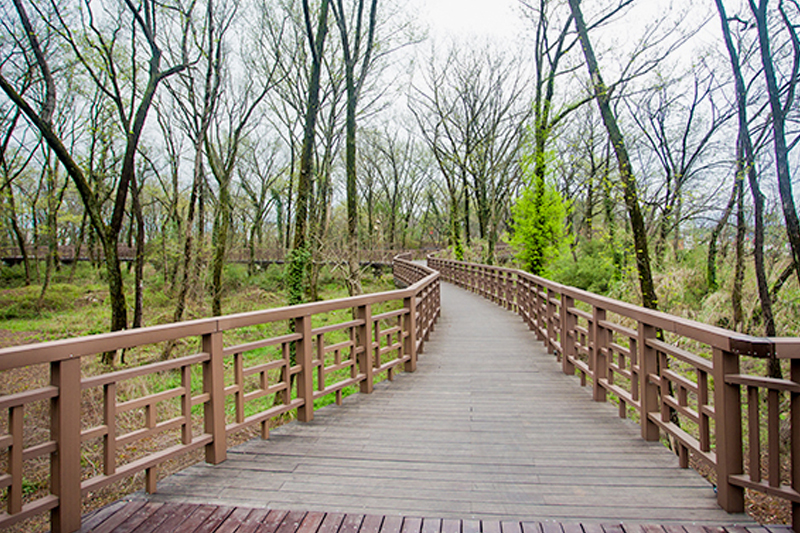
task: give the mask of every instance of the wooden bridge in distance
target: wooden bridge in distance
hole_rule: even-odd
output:
[[[759,339],[704,326],[562,286],[509,269],[431,259],[432,272],[406,261],[395,261],[395,276],[409,288],[391,293],[187,323],[177,333],[174,326],[159,327],[148,342],[202,334],[203,353],[160,365],[180,370],[187,381],[191,364],[203,364],[203,394],[190,393],[188,386],[134,400],[118,401],[111,385],[147,372],[146,367],[81,380],[81,388],[105,387],[105,425],[80,429],[81,440],[104,439],[106,471],[83,480],[77,492],[84,493],[137,471],[146,471],[146,490],[82,518],[85,531],[264,531],[268,533],[624,533],[767,532],[742,513],[745,487],[800,503],[795,487],[800,477],[782,483],[777,460],[764,461],[781,455],[774,423],[782,416],[799,429],[798,339]],[[0,370],[23,360],[72,365],[72,356],[145,343],[144,333],[128,332],[121,342],[112,336],[55,346],[0,350]],[[108,439],[117,410],[154,405],[170,396],[183,398],[184,418],[160,422],[149,416],[146,428]],[[183,444],[117,467],[114,443],[152,434],[168,424],[184,428]],[[220,333],[235,327],[287,318],[295,320],[295,333],[243,346],[222,346]],[[739,358],[767,354],[792,359],[792,379],[772,380],[740,373]],[[64,500],[75,497],[59,486],[38,510],[17,504],[16,515],[52,508],[55,531],[67,520],[81,527]],[[256,396],[288,389],[292,373],[297,377],[297,394],[265,412],[246,417],[241,405]],[[205,447],[207,464],[199,464],[157,481],[157,465],[185,451]],[[282,345],[285,358],[251,370],[243,366],[241,354],[257,345]],[[355,308],[354,321],[311,328],[313,314],[335,308]],[[225,434],[259,423],[264,437],[227,449]],[[70,442],[38,444],[34,452],[14,446],[17,435],[12,432],[0,438],[18,456],[74,447]],[[770,433],[763,453],[757,420],[760,392],[767,398]],[[717,489],[687,467],[690,457],[710,464],[721,481]],[[677,345],[675,335],[712,347],[712,361]],[[56,370],[55,386],[30,393],[30,397],[62,397],[66,372]],[[269,418],[296,408],[299,421],[269,430]],[[192,430],[189,411],[196,404],[206,405],[203,431]],[[350,330],[350,341],[329,344],[321,339],[336,328]],[[389,298],[402,299],[401,309],[373,314],[372,307]],[[312,399],[335,393],[339,404],[314,411]],[[345,367],[352,377],[331,385],[323,376]],[[261,374],[262,389],[246,392],[244,377]],[[230,357],[233,383],[213,376]],[[282,382],[266,383],[267,367],[282,368]],[[12,413],[29,398],[17,397],[0,401]],[[362,393],[341,400],[341,387],[357,384]],[[664,434],[674,437],[677,456],[657,441]],[[18,482],[13,473],[0,479],[12,494]],[[779,412],[781,393],[788,393],[791,413]],[[669,408],[696,424],[673,424]],[[796,437],[791,441],[792,472],[799,458]],[[297,343],[297,363],[289,366],[289,344]],[[228,397],[233,397],[234,415],[222,412]],[[746,390],[748,418],[742,415],[741,391]],[[612,393],[621,407],[614,409],[605,401]],[[342,361],[340,351],[350,349],[351,361]],[[70,357],[53,355],[66,346]],[[639,421],[619,420],[637,412]],[[439,282],[439,277],[472,291]],[[374,383],[380,372],[389,380]],[[0,516],[11,523],[14,513]]]

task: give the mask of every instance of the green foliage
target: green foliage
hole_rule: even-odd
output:
[[[453,250],[454,258],[458,261],[464,261],[464,249],[463,244],[460,238],[461,237],[457,237],[453,246]]]
[[[265,291],[276,291],[283,287],[285,271],[285,269],[282,265],[274,264],[267,265],[267,267],[257,271],[250,278],[249,283],[256,286]]]
[[[6,266],[0,263],[0,287],[8,288],[24,286],[25,281],[25,274],[23,265]]]
[[[235,291],[245,286],[249,283],[249,277],[246,265],[234,263],[225,263],[223,266],[223,273],[222,277],[223,283],[223,293]]]
[[[42,312],[59,310],[77,306],[84,301],[82,288],[73,284],[55,283],[46,292],[41,308],[37,306],[42,287],[36,285],[0,291],[0,319],[4,320],[13,319],[30,319],[39,317]]]
[[[285,281],[288,294],[288,301],[289,305],[295,305],[303,302],[305,298],[306,272],[311,256],[311,252],[303,247],[298,249],[293,249],[289,251],[286,266]]]
[[[574,257],[570,254],[564,254],[554,261],[548,270],[547,277],[557,282],[586,290],[598,294],[607,294],[613,282],[619,280],[621,273],[614,263],[613,250],[601,239],[595,239],[590,241],[586,241],[579,245]]]
[[[550,184],[544,183],[538,185],[532,184],[527,186],[512,207],[512,234],[509,241],[515,251],[516,257],[523,269],[538,275],[542,274],[547,264],[558,257],[568,243],[568,238],[565,231],[565,221],[567,210],[567,204],[558,191]]]

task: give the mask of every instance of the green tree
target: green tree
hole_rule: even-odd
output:
[[[546,182],[542,183],[530,176],[521,194],[512,208],[512,234],[510,242],[523,269],[537,275],[541,275],[547,263],[556,258],[567,241],[565,222],[567,211],[567,204],[555,187]]]

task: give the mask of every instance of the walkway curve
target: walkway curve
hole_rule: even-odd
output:
[[[329,406],[317,412],[313,423],[292,423],[273,430],[268,441],[256,439],[228,451],[228,460],[217,466],[198,464],[163,480],[150,500],[157,502],[181,502],[277,509],[401,516],[493,520],[732,525],[754,523],[744,515],[730,515],[718,508],[712,486],[693,471],[680,469],[676,457],[660,444],[640,440],[638,426],[618,418],[615,407],[592,402],[588,390],[580,388],[578,379],[563,375],[559,366],[517,316],[473,294],[443,282],[441,317],[413,374],[400,374],[393,383],[380,383],[373,394],[348,396],[341,407]]]

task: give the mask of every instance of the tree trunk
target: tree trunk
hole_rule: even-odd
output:
[[[222,298],[222,276],[224,265],[230,221],[230,200],[229,184],[230,176],[225,176],[219,182],[219,187],[217,207],[217,211],[214,222],[213,235],[213,243],[214,253],[212,261],[212,312],[213,316],[222,316],[222,310],[221,302]]]
[[[462,182],[463,194],[464,216],[463,222],[465,235],[465,242],[468,249],[471,245],[470,216],[469,187],[468,186],[467,174],[464,168],[462,166]]]
[[[8,183],[6,197],[8,201],[9,216],[12,229],[14,235],[21,254],[25,273],[25,286],[29,286],[32,280],[30,260],[25,241],[25,236],[19,225],[17,216],[12,184]]]
[[[303,5],[307,31],[307,39],[312,52],[311,74],[308,88],[306,112],[301,152],[295,212],[295,231],[293,248],[289,253],[287,278],[288,304],[293,305],[303,302],[303,287],[309,256],[307,241],[308,209],[312,189],[314,140],[319,103],[320,82],[324,44],[328,28],[328,16],[329,0],[322,0],[317,25],[316,40],[311,33],[311,22],[307,0],[304,0]]]
[[[627,208],[634,239],[635,253],[643,306],[652,309],[657,309],[658,301],[651,272],[646,229],[639,205],[638,195],[630,161],[623,137],[611,107],[608,90],[601,76],[579,4],[579,0],[568,0],[581,43],[594,90],[596,100],[605,126],[616,155],[623,187],[625,204]]]
[[[359,260],[359,252],[357,227],[358,223],[357,202],[356,155],[356,110],[357,96],[355,92],[355,86],[352,61],[346,61],[346,79],[347,95],[346,118],[346,180],[347,212],[347,262],[348,266],[347,285],[349,295],[354,296],[362,294],[361,276]]]
[[[790,89],[784,92],[790,95],[785,107],[781,101],[781,90],[776,79],[774,60],[770,49],[769,34],[766,17],[767,0],[760,0],[757,8],[753,0],[749,0],[750,6],[756,20],[763,71],[767,84],[772,123],[775,160],[782,208],[784,215],[792,259],[797,277],[800,283],[800,226],[795,205],[788,159],[789,149],[786,142],[785,129],[786,113],[792,108],[794,89],[798,83],[797,79],[800,57],[795,57],[792,74],[789,78]],[[800,55],[800,42],[794,41],[794,55]],[[797,39],[796,28],[789,27],[795,40]],[[784,22],[789,26],[788,19]],[[780,8],[783,15],[782,5]]]
[[[743,189],[743,185],[744,175],[738,173],[738,164],[737,167],[737,172],[734,178],[734,184],[729,201],[720,219],[715,226],[711,233],[708,246],[707,267],[707,283],[709,292],[716,292],[719,288],[719,283],[717,277],[717,265],[716,261],[718,252],[718,243],[719,237],[723,230],[737,201],[739,189]]]
[[[135,177],[131,180],[132,195],[132,207],[136,229],[135,254],[134,264],[135,278],[134,315],[132,324],[132,328],[139,328],[143,326],[143,285],[145,254],[145,226],[140,199],[141,187],[138,186]]]
[[[72,283],[75,275],[78,263],[82,253],[82,249],[85,238],[85,235],[87,223],[87,216],[84,211],[82,218],[80,227],[77,239],[73,246],[74,252],[74,259],[70,269],[70,273],[68,279],[68,283]]]
[[[749,129],[747,114],[747,96],[746,87],[742,74],[737,50],[734,45],[727,17],[722,0],[715,0],[721,23],[723,37],[728,51],[735,82],[737,109],[739,125],[739,138],[742,143],[744,155],[744,160],[741,164],[746,171],[754,203],[754,264],[764,326],[765,336],[775,336],[775,326],[772,308],[772,303],[764,267],[764,223],[763,218],[764,202],[755,168],[755,156]],[[780,377],[781,373],[779,364],[773,356],[769,365],[768,374],[773,377]]]
[[[737,148],[737,164],[735,182],[735,193],[737,213],[736,220],[736,237],[735,270],[733,287],[731,297],[733,308],[733,319],[734,329],[738,330],[744,322],[744,316],[742,308],[742,295],[745,271],[744,264],[744,247],[746,232],[746,228],[744,208],[743,179],[743,174],[745,170],[743,166],[744,158],[744,152],[743,143],[740,137]]]
[[[57,213],[59,202],[57,187],[57,178],[58,162],[52,163],[50,155],[50,151],[48,149],[45,161],[46,167],[44,171],[46,181],[45,188],[46,199],[45,227],[47,248],[45,262],[45,276],[37,303],[37,308],[41,311],[46,293],[49,287],[51,281],[53,270],[57,270],[59,258],[58,256],[57,229]]]

